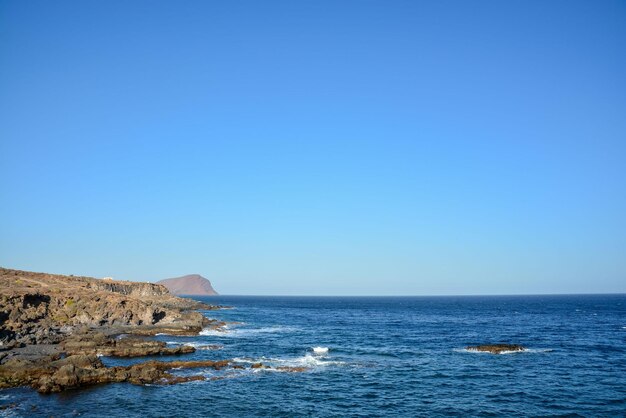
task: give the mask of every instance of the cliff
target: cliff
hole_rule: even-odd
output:
[[[172,296],[165,287],[157,284],[96,279],[88,277],[79,277],[30,272],[0,268],[0,347],[7,347],[12,344],[38,344],[57,343],[80,327],[141,327],[142,332],[164,328],[173,333],[196,333],[201,330],[206,320],[200,313],[186,311],[190,309],[210,307],[191,300]]]
[[[169,291],[169,292],[175,295],[190,295],[201,296],[216,295],[218,294],[213,288],[209,280],[197,274],[193,274],[180,277],[167,279],[157,282],[157,285],[164,285]]]

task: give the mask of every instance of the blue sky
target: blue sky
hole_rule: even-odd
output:
[[[623,1],[425,2],[401,1],[106,1],[0,1],[0,265],[10,268],[135,280],[154,280],[197,272],[212,280],[218,291],[229,294],[395,295],[626,292],[626,5]]]

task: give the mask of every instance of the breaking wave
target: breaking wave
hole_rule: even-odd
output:
[[[342,366],[347,365],[347,362],[322,359],[318,356],[314,356],[308,353],[303,356],[294,358],[272,358],[263,356],[259,358],[251,358],[245,357],[232,359],[236,363],[243,363],[250,364],[261,363],[273,367],[279,367],[283,366],[290,367],[305,367],[315,369],[331,366]],[[259,370],[272,370],[270,369],[256,369]]]
[[[181,345],[193,347],[199,350],[220,350],[224,348],[224,346],[219,344],[207,344],[206,342],[200,341],[183,342],[177,341],[167,341],[166,344],[171,345],[177,346]]]
[[[319,355],[328,353],[329,349],[330,348],[326,347],[316,346],[318,347],[313,347],[312,349],[314,353]]]
[[[205,329],[200,332],[199,335],[206,336],[212,336],[230,338],[244,338],[261,334],[283,333],[297,331],[298,329],[293,327],[279,326],[256,328],[231,328],[226,326],[215,329]]]

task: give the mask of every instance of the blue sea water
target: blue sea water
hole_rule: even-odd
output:
[[[229,325],[227,332],[208,331],[196,337],[157,336],[163,341],[198,345],[219,343],[221,350],[198,350],[195,354],[159,359],[235,359],[243,364],[259,362],[274,366],[307,366],[309,370],[298,374],[268,370],[179,370],[179,374],[201,374],[219,379],[168,386],[105,385],[53,395],[40,395],[27,388],[0,391],[0,404],[17,403],[18,407],[5,409],[0,414],[16,416],[172,417],[199,416],[254,417],[337,416],[373,417],[381,416],[626,416],[626,295],[594,295],[590,296],[403,297],[213,297],[201,299],[209,303],[229,305],[235,309],[204,312],[207,317],[240,323]],[[496,355],[465,351],[467,345],[498,342],[522,344],[529,349],[524,352]],[[128,364],[146,359],[125,360],[102,358],[109,365]]]

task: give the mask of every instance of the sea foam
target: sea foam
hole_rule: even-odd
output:
[[[315,354],[327,354],[329,350],[329,348],[327,347],[315,346],[317,347],[313,347],[312,349]]]
[[[175,341],[167,341],[166,344],[176,346],[188,346],[196,348],[198,350],[220,350],[224,348],[224,346],[217,344],[208,344],[204,341],[189,341],[185,342]]]
[[[226,326],[216,329],[205,329],[200,332],[199,335],[206,336],[212,336],[228,338],[244,338],[254,336],[261,334],[283,333],[296,331],[299,329],[292,327],[278,326],[255,328],[238,328],[232,329]]]
[[[259,358],[234,358],[233,361],[237,363],[244,363],[249,364],[262,363],[271,367],[270,369],[255,369],[255,371],[259,371],[263,370],[272,371],[274,367],[306,367],[312,369],[317,369],[329,366],[340,366],[348,364],[341,361],[324,360],[317,356],[314,356],[308,353],[303,356],[294,358],[272,358],[263,356]]]

